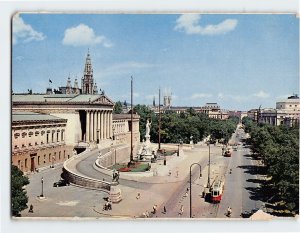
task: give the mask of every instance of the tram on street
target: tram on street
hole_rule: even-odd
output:
[[[217,177],[214,181],[210,189],[210,201],[213,203],[219,203],[221,201],[223,193],[224,187],[224,179],[220,179]]]

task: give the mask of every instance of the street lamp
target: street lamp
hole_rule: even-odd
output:
[[[164,149],[164,165],[166,165],[166,151]]]
[[[194,165],[198,165],[200,169],[200,172],[199,179],[202,177],[201,166],[199,163],[193,163],[192,165],[191,163],[190,170],[190,218],[192,218],[192,181],[191,179],[192,175],[192,171],[191,173],[192,169],[193,164]]]
[[[41,181],[42,188],[40,197],[44,197],[43,192],[43,178],[42,176]]]
[[[207,186],[209,189],[210,185],[210,142],[208,142],[209,151],[209,155],[208,168],[208,181]]]

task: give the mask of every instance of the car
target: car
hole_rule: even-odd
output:
[[[70,185],[70,182],[66,180],[62,179],[60,179],[60,180],[54,183],[53,186],[53,187],[57,187],[66,186]]]

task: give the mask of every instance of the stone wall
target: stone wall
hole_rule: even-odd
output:
[[[73,184],[84,187],[94,189],[99,189],[110,190],[111,183],[106,181],[90,178],[76,172],[73,168],[76,167],[76,163],[75,159],[79,157],[86,157],[90,156],[90,151],[86,151],[80,154],[79,154],[72,157],[68,160],[64,162],[62,178],[68,181]]]
[[[130,146],[126,146],[128,145],[118,148],[114,149],[116,148],[111,149],[108,153],[104,154],[99,158],[99,162],[100,166],[105,167],[109,167],[115,164],[116,163],[129,162],[130,160]]]

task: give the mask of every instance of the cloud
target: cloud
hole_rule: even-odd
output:
[[[261,91],[258,92],[253,94],[253,96],[260,98],[267,98],[271,96],[267,93],[261,90]]]
[[[203,93],[196,93],[192,95],[191,98],[192,99],[207,98],[212,97],[212,95],[211,94]]]
[[[212,25],[214,24],[203,26],[200,25],[200,21],[201,17],[200,14],[182,14],[176,21],[176,25],[173,30],[180,31],[181,31],[191,35],[193,34],[200,35],[215,35],[226,34],[226,33],[234,30],[238,23],[239,22],[235,19],[227,19],[218,24]]]
[[[41,41],[45,39],[46,37],[43,33],[35,31],[32,27],[31,25],[25,23],[22,18],[18,15],[15,15],[13,18],[13,44],[16,44],[20,42],[23,43],[27,43],[35,40],[36,41]]]
[[[78,26],[69,28],[65,30],[64,35],[64,37],[62,42],[64,45],[79,46],[84,46],[91,45],[100,44],[103,46],[108,48],[113,46],[113,44],[104,36],[100,35],[96,35],[93,29],[88,26],[84,24],[79,24]]]

